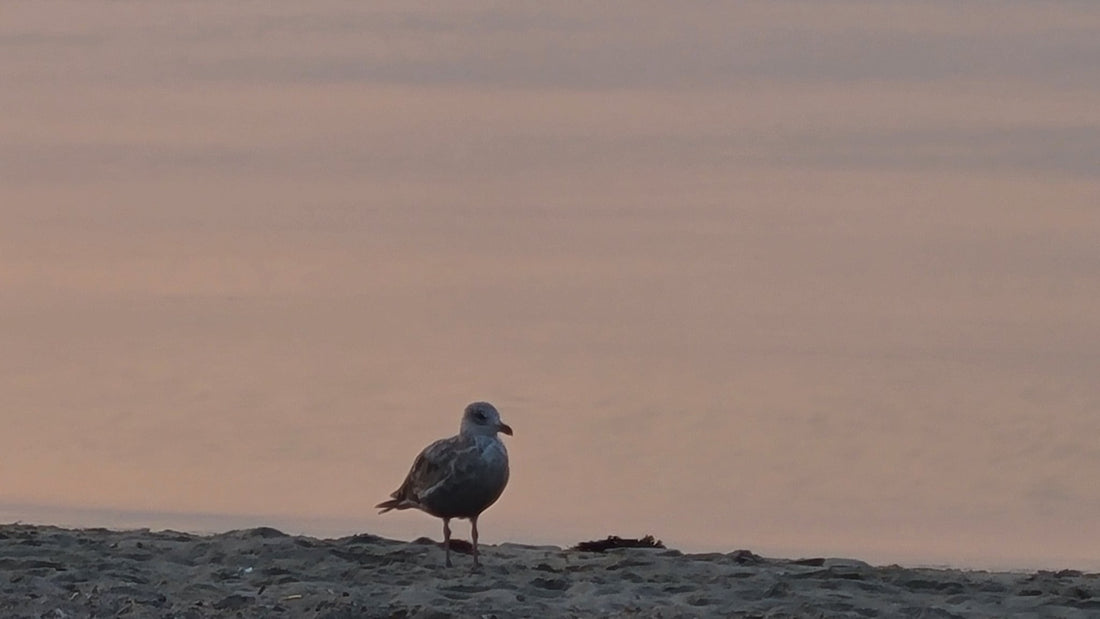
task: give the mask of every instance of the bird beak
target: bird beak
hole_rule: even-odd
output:
[[[498,427],[498,431],[507,435],[512,436],[513,432],[512,428],[506,424],[500,423]]]

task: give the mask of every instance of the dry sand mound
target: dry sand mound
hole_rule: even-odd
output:
[[[1100,575],[1075,572],[997,573],[870,566],[855,560],[817,559],[798,561],[764,559],[746,551],[695,555],[660,549],[614,549],[603,554],[510,544],[484,547],[482,572],[471,573],[468,556],[457,556],[456,568],[443,568],[443,551],[427,540],[407,543],[363,535],[331,540],[289,536],[268,527],[207,536],[173,532],[81,530],[22,525],[0,525],[0,617],[326,617],[560,617],[617,616],[674,617],[1100,617]]]

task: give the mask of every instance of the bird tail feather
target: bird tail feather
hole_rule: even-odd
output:
[[[375,506],[378,509],[380,509],[379,514],[383,514],[387,512],[395,509],[399,510],[408,509],[415,506],[406,500],[394,498],[383,502]]]

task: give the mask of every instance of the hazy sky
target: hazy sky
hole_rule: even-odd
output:
[[[0,518],[80,525],[217,527],[273,524],[314,535],[365,531],[396,537],[439,536],[438,520],[409,512],[378,517],[371,508],[398,485],[419,448],[454,431],[466,402],[490,399],[514,428],[512,486],[482,520],[484,541],[570,544],[607,535],[653,534],[686,551],[748,549],[787,556],[833,554],[884,562],[1100,568],[1100,211],[1100,9],[1090,2],[816,2],[389,5],[357,2],[187,3],[25,2],[0,7],[0,421]]]

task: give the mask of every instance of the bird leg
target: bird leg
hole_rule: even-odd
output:
[[[474,568],[480,567],[479,559],[478,542],[477,515],[471,518],[471,534],[473,551]]]
[[[443,518],[443,529],[444,539],[443,544],[445,551],[445,556],[446,558],[445,565],[451,568],[452,564],[450,557],[450,541],[451,531],[449,525],[449,518]]]

